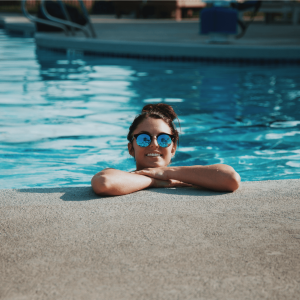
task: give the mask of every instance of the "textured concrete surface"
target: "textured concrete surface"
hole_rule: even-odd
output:
[[[11,190],[0,190],[0,299],[192,299],[299,299],[300,291],[300,180],[285,180],[281,181],[245,182],[236,193],[219,193],[188,188],[166,189],[151,189],[120,197],[97,197],[89,187]]]
[[[15,16],[11,15],[4,15],[0,14],[0,28],[3,28],[10,33],[15,33],[22,34],[25,36],[33,36],[35,32],[35,24],[29,21],[27,18],[16,15]]]

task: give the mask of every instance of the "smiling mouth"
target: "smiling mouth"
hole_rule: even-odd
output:
[[[161,154],[157,153],[148,153],[150,154],[146,154],[146,156],[154,157],[158,157],[163,156]]]

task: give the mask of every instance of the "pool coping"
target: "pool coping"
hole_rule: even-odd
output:
[[[25,37],[33,37],[36,31],[36,29],[35,24],[31,22],[26,18],[19,15],[7,15],[3,14],[5,15],[0,15],[0,27],[1,29],[5,29],[8,33],[15,34],[20,34]]]
[[[35,36],[36,46],[43,48],[70,53],[75,51],[87,54],[148,59],[187,61],[204,61],[276,63],[300,63],[300,44],[299,35],[300,25],[273,25],[267,26],[260,24],[251,25],[247,36],[237,41],[232,36],[226,44],[217,44],[207,43],[208,37],[199,35],[199,21],[195,20],[177,22],[173,20],[158,20],[110,19],[92,17],[98,39],[84,38],[81,33],[77,33],[75,37],[71,36],[65,36],[61,33],[34,33],[36,26],[28,21],[24,22],[24,17],[5,17],[0,20],[8,32],[22,32],[27,36]],[[132,26],[136,26],[137,31],[132,31]],[[149,34],[152,30],[160,36],[153,34]],[[143,36],[143,31],[145,36],[150,35],[146,40]],[[261,27],[263,32],[259,33]],[[168,38],[164,41],[164,36]]]
[[[146,42],[119,41],[117,40],[102,40],[88,39],[80,37],[64,37],[52,34],[35,33],[36,46],[53,50],[67,51],[74,50],[89,54],[100,54],[109,56],[113,56],[149,58],[159,58],[185,60],[206,60],[217,58],[226,60],[258,60],[273,61],[277,60],[286,61],[295,61],[300,62],[300,46],[267,46],[245,45],[219,45],[201,44],[201,45],[170,43]],[[285,59],[281,56],[285,52]]]
[[[242,182],[240,189],[233,193],[202,191],[191,188],[163,189],[150,189],[119,197],[100,197],[94,194],[90,187],[43,188],[0,190],[0,219],[1,231],[0,240],[1,262],[4,272],[0,272],[0,282],[4,283],[1,289],[3,299],[17,298],[22,295],[22,299],[51,299],[80,298],[99,299],[192,299],[196,298],[215,299],[296,299],[300,291],[300,247],[300,179],[288,180],[248,182]]]

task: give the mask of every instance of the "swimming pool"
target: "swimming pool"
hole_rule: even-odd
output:
[[[92,175],[108,166],[130,171],[135,165],[127,150],[127,130],[134,117],[147,102],[166,102],[174,106],[180,117],[181,131],[180,144],[172,165],[184,165],[224,163],[231,165],[240,173],[243,181],[286,179],[299,178],[300,174],[300,75],[299,66],[287,65],[253,65],[190,63],[154,61],[86,56],[75,53],[63,54],[35,48],[34,39],[8,36],[0,29],[0,179],[0,188],[48,187],[89,185]]]

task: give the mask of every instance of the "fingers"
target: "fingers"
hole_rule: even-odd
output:
[[[160,188],[164,188],[181,187],[190,187],[193,185],[176,180],[165,180],[155,179],[153,183],[152,187]]]
[[[170,187],[191,187],[192,185],[190,184],[175,180],[170,180]]]
[[[151,173],[149,171],[141,170],[139,171],[135,171],[134,173],[139,175],[143,175],[146,176],[151,177]]]
[[[135,174],[147,176],[152,178],[161,179],[163,178],[160,178],[159,174],[156,174],[158,173],[152,170],[151,170],[143,169],[145,170],[135,171]]]
[[[148,173],[150,171],[147,169],[144,169],[140,170],[133,172],[139,174],[145,173]]]
[[[138,171],[133,172],[136,174],[143,175],[148,172],[144,170],[140,170]]]
[[[135,174],[147,176],[149,177],[158,179],[163,180],[167,180],[167,179],[162,168],[147,168],[149,169],[138,170],[140,171],[135,171]]]
[[[189,183],[181,182],[181,184],[177,186],[189,186],[193,186],[193,185]]]

